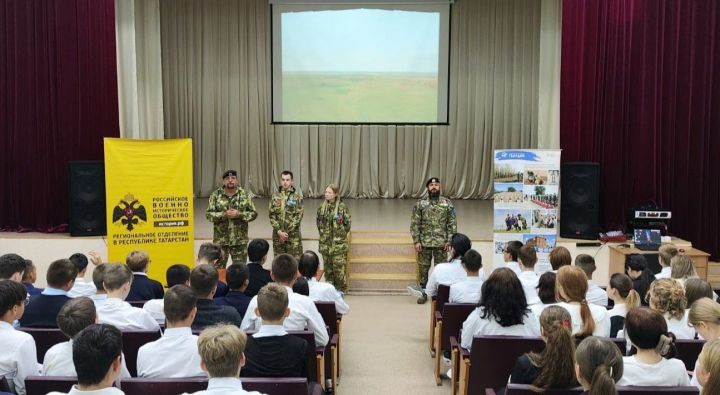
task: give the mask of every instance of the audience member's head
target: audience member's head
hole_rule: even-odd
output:
[[[650,288],[646,296],[647,297],[650,308],[662,314],[667,313],[672,318],[680,320],[684,319],[685,310],[687,306],[687,300],[682,285],[675,280],[666,278],[657,280],[651,283]]]
[[[205,264],[197,266],[192,270],[190,278],[190,285],[196,295],[200,299],[208,299],[212,298],[216,290],[219,277],[217,269],[214,266]]]
[[[168,288],[172,287],[179,284],[183,284],[188,285],[190,278],[190,270],[188,266],[183,264],[174,264],[169,267],[166,272],[166,279]]]
[[[583,271],[579,268],[574,266],[563,266],[558,270],[556,280],[556,299],[567,303],[576,302],[580,303],[580,310],[583,326],[579,333],[575,333],[579,337],[591,336],[595,329],[595,322],[588,304],[586,297],[588,286],[587,277]]]
[[[295,281],[292,287],[294,293],[306,296],[309,296],[310,290],[308,281],[305,277],[299,276]]]
[[[480,253],[473,249],[471,249],[464,253],[461,259],[462,266],[464,267],[468,275],[477,276],[479,272],[482,268],[482,257]]]
[[[684,280],[690,278],[698,277],[693,263],[692,258],[686,255],[675,255],[671,260],[671,277],[674,279],[679,279]]]
[[[312,251],[308,250],[303,253],[298,264],[298,268],[302,276],[309,279],[314,277],[317,275],[319,268],[319,258],[317,254]]]
[[[249,283],[249,273],[248,268],[246,263],[234,263],[228,267],[226,271],[226,278],[227,284],[230,290],[235,291],[244,291],[247,287]]]
[[[64,335],[70,339],[74,338],[82,330],[91,325],[96,323],[97,317],[96,309],[92,300],[87,297],[76,297],[65,303],[58,313],[57,320],[58,327]]]
[[[616,304],[625,303],[627,309],[635,308],[640,306],[641,302],[640,296],[633,287],[633,281],[628,275],[621,273],[614,273],[610,279],[607,291],[608,295]]]
[[[262,318],[263,323],[275,323],[281,325],[283,320],[289,315],[288,302],[288,294],[285,287],[275,283],[270,283],[259,290],[257,298],[257,315]]]
[[[73,340],[73,361],[77,375],[78,385],[81,390],[88,386],[102,386],[103,388],[112,386],[121,371],[122,363],[122,335],[119,329],[109,324],[93,324],[80,331]]]
[[[223,257],[223,253],[221,248],[219,245],[208,242],[201,244],[198,253],[198,260],[211,264],[214,264],[219,261]]]
[[[173,286],[165,292],[163,309],[168,327],[187,326],[191,325],[196,313],[196,309],[197,297],[192,289],[186,285],[182,284],[178,284]]]
[[[37,279],[37,272],[36,267],[32,261],[26,259],[25,261],[26,265],[25,270],[22,277],[22,283],[29,284],[34,284]]]
[[[528,357],[533,365],[543,367],[540,373],[532,383],[536,388],[565,388],[574,386],[576,382],[574,364],[575,343],[572,333],[572,323],[570,313],[561,306],[549,306],[542,311],[539,321],[546,346],[542,353],[529,353]]]
[[[209,327],[203,330],[198,340],[198,349],[202,362],[201,368],[207,372],[211,378],[216,377],[239,377],[240,369],[245,363],[244,351],[246,343],[246,336],[236,325],[218,325]]]
[[[51,263],[46,274],[46,280],[49,287],[57,289],[62,289],[67,291],[71,289],[77,276],[77,268],[67,259],[60,259]]]
[[[572,261],[571,255],[568,249],[562,246],[557,246],[551,250],[548,258],[551,265],[553,271],[557,271],[560,267],[565,266],[571,265]]]
[[[507,242],[506,247],[504,251],[504,261],[507,262],[513,261],[516,262],[518,261],[518,255],[520,250],[523,246],[522,242],[515,240]]]
[[[578,254],[575,259],[575,266],[579,267],[586,275],[588,279],[592,279],[592,276],[596,269],[595,259],[590,255],[586,254]]]
[[[675,335],[668,332],[667,322],[661,313],[645,307],[639,307],[628,311],[624,321],[625,331],[630,341],[637,349],[648,350],[654,350],[657,354],[671,358],[675,356],[676,352],[674,344]]]
[[[78,276],[84,275],[88,265],[89,261],[85,255],[81,253],[75,253],[68,258],[73,265],[77,268]]]
[[[693,303],[701,298],[714,298],[715,294],[711,285],[706,281],[700,278],[690,278],[686,280],[684,288],[687,301],[687,308],[691,307]]]
[[[693,326],[696,331],[703,339],[710,340],[720,338],[720,305],[711,298],[702,298],[694,302],[690,308],[688,316],[688,323]]]
[[[27,289],[19,282],[7,279],[0,280],[0,320],[10,323],[21,318],[24,312],[24,308],[27,296]]]
[[[250,262],[264,262],[269,250],[269,244],[266,240],[262,239],[253,239],[248,245],[248,257]]]
[[[641,276],[643,271],[647,268],[648,264],[646,258],[641,254],[632,254],[627,257],[626,262],[627,274],[634,280]]]
[[[528,308],[522,285],[516,274],[511,269],[505,268],[500,268],[493,271],[489,278],[481,285],[481,295],[479,306],[483,308],[483,312],[481,318],[495,321],[503,327],[507,327],[524,323],[527,316]]]
[[[705,344],[698,358],[697,375],[698,382],[703,388],[701,394],[720,394],[720,339],[714,339]]]
[[[536,251],[533,245],[527,244],[520,249],[518,256],[519,262],[521,267],[527,270],[533,270],[538,260]]]
[[[26,265],[25,260],[20,256],[16,254],[11,253],[0,256],[0,280],[12,280],[17,282],[21,282]]]
[[[103,288],[108,294],[113,293],[115,297],[120,296],[123,300],[129,292],[133,278],[133,275],[131,271],[126,265],[119,263],[108,263],[101,266],[105,266],[102,274]]]
[[[550,304],[557,303],[556,296],[556,273],[549,271],[542,274],[539,278],[537,289],[538,293],[538,296],[543,304]]]
[[[452,260],[461,258],[467,251],[471,248],[472,244],[469,238],[465,234],[459,233],[455,233],[451,236],[450,243],[450,250],[452,254],[450,259]]]
[[[92,280],[95,286],[98,294],[106,292],[103,283],[103,279],[104,273],[109,264],[106,263],[101,263],[94,268],[92,275]]]
[[[670,243],[666,243],[661,245],[658,250],[659,263],[663,267],[669,267],[671,264],[671,259],[678,254],[678,249],[674,244]]]
[[[601,395],[618,394],[614,384],[623,377],[623,358],[617,346],[609,339],[590,336],[584,339],[578,346],[575,353],[575,358],[576,362],[575,369],[578,381],[589,395]]]
[[[126,259],[126,263],[132,272],[147,272],[148,266],[151,261],[149,256],[146,251],[136,250],[129,253]]]
[[[280,254],[273,259],[271,271],[271,276],[274,281],[283,285],[292,286],[297,276],[298,266],[296,259],[290,255],[286,254]]]

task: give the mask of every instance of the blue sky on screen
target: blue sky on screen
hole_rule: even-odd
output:
[[[375,9],[346,10],[286,13],[282,13],[282,47],[283,71],[324,72],[382,72],[405,73],[429,73],[436,74],[438,70],[439,32],[440,13],[379,10]]]

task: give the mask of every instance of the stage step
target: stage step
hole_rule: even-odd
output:
[[[416,285],[416,278],[417,268],[414,249],[410,233],[402,232],[353,232],[351,238],[348,267],[349,291],[354,294],[405,294],[407,286]]]

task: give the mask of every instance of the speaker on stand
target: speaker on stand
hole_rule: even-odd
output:
[[[71,161],[69,165],[69,228],[71,236],[91,236],[106,235],[105,193],[104,162],[100,161]]]
[[[600,224],[600,164],[595,162],[570,162],[561,165],[561,197],[560,220],[560,236],[567,238],[597,240],[601,229]]]

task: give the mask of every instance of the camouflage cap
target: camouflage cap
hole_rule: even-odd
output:
[[[431,183],[435,182],[436,183],[440,183],[440,182],[439,178],[435,177],[431,177],[426,183],[426,187],[428,187]]]
[[[237,176],[237,172],[234,170],[228,170],[224,172],[222,178],[224,179],[230,176],[238,177]]]

